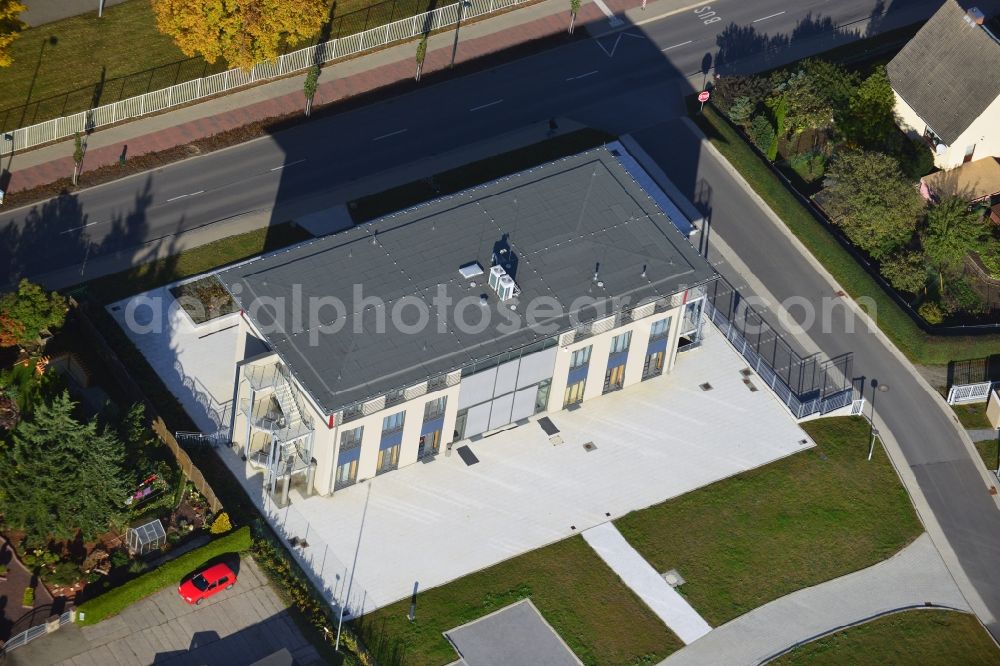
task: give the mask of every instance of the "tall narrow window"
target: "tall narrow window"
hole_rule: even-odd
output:
[[[592,346],[588,346],[577,350],[572,353],[570,361],[570,369],[578,368],[588,364],[591,356]]]
[[[629,349],[631,337],[631,331],[627,331],[612,338],[610,353],[614,354],[626,351]]]
[[[564,407],[579,403],[583,400],[586,383],[586,379],[567,386],[564,396]]]
[[[346,487],[354,484],[356,480],[358,460],[354,460],[337,466],[335,484],[335,489]]]
[[[351,450],[361,445],[364,427],[360,425],[360,427],[345,431],[341,435],[340,451],[344,451]]]
[[[551,379],[547,379],[540,382],[537,389],[534,412],[537,414],[548,409],[549,396],[551,387]]]
[[[444,415],[447,398],[445,395],[434,400],[429,401],[425,404],[424,417],[424,422],[438,418]]]
[[[405,411],[401,411],[383,418],[383,434],[397,431],[403,428],[405,416]]]
[[[666,337],[669,331],[670,323],[670,317],[654,322],[651,326],[649,340],[654,341]]]

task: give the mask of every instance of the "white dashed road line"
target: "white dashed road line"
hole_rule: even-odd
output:
[[[662,52],[668,51],[675,48],[687,45],[692,43],[693,40],[688,40],[688,41],[670,46],[665,48],[661,49]]]
[[[394,136],[404,133],[408,130],[406,129],[402,129],[390,133],[373,138],[373,141],[377,141]]]
[[[204,190],[186,194],[179,195],[168,199],[167,198],[166,202],[171,202],[188,197],[195,196],[204,193]]]
[[[504,99],[501,99],[478,106],[469,109],[470,112],[474,112],[480,110],[502,103]]]
[[[752,23],[755,23],[767,20],[781,15],[786,13],[785,11],[781,11],[774,14],[769,15],[764,17],[753,20]]]
[[[270,169],[270,171],[277,171],[306,161],[306,159],[302,159],[286,164],[284,164]]]
[[[566,78],[566,81],[570,81],[582,79],[593,75],[598,73],[600,70],[594,70],[589,72],[575,76],[570,77]]]

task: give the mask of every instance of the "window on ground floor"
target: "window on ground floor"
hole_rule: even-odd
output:
[[[441,439],[441,430],[437,430],[420,436],[418,447],[418,458],[422,458],[428,456],[439,454]]]
[[[337,489],[349,486],[356,482],[358,461],[354,460],[337,466],[335,482],[335,489]]]
[[[644,380],[652,377],[659,376],[663,371],[665,356],[665,351],[660,351],[648,355],[645,360],[642,377]]]
[[[536,395],[534,411],[535,414],[548,410],[548,405],[551,386],[551,379],[546,379],[539,382]]]
[[[625,363],[613,366],[608,368],[606,374],[604,383],[603,392],[606,393],[617,390],[622,388],[623,384],[625,368]]]
[[[467,408],[458,410],[456,419],[456,423],[454,431],[454,441],[464,439],[468,412]]]
[[[564,396],[564,407],[582,402],[586,383],[586,378],[573,384],[567,386]]]
[[[400,450],[401,445],[398,444],[394,446],[381,449],[379,452],[377,464],[377,474],[396,469],[398,465]]]

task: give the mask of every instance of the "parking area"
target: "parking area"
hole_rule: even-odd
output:
[[[303,636],[288,614],[285,606],[270,587],[252,559],[244,557],[240,565],[239,580],[235,588],[217,595],[196,606],[187,605],[171,586],[129,607],[119,615],[92,626],[69,625],[12,652],[7,659],[7,664],[21,666],[40,666],[52,664],[71,666],[133,666],[137,664],[251,664],[285,647],[299,665],[322,664],[315,649]]]
[[[582,666],[580,661],[543,617],[528,598],[493,613],[446,632],[446,636],[461,657],[458,666],[508,666],[512,664],[531,664],[537,666]]]

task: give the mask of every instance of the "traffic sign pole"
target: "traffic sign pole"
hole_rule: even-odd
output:
[[[704,104],[710,99],[710,94],[708,90],[704,90],[698,94],[698,100],[701,104],[699,112],[703,112]]]

